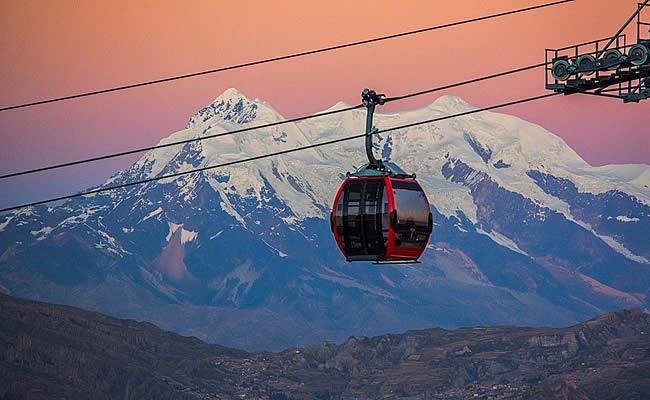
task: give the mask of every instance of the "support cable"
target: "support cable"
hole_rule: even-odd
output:
[[[266,124],[247,127],[231,131],[224,132],[188,139],[145,147],[83,159],[26,170],[0,175],[0,180],[8,178],[31,174],[98,161],[125,156],[168,147],[216,138],[231,135],[242,133],[281,125],[340,113],[357,109],[363,107],[360,105],[359,105],[344,108],[286,120],[278,121]]]
[[[0,108],[0,112],[69,100],[114,92],[190,78],[264,64],[347,48],[413,35],[491,19],[540,9],[572,2],[576,0],[561,0],[528,7],[463,20],[404,32],[368,39],[357,41],[301,52],[222,67],[180,75],[135,83],[65,96],[29,102]]]
[[[93,162],[125,156],[168,147],[200,141],[272,127],[301,121],[355,110],[364,107],[361,104],[344,108],[286,120],[266,124],[247,127],[235,130],[188,139],[139,148],[115,153],[111,153],[89,158],[25,170],[0,175],[0,180],[15,177],[37,173]],[[407,94],[399,96],[386,98],[386,102],[396,101],[458,87],[525,71],[548,65],[545,63],[539,63],[489,75],[475,78],[417,92]]]
[[[348,141],[359,138],[365,138],[366,133],[355,135],[279,151],[275,152],[203,167],[145,179],[111,186],[105,186],[90,190],[68,195],[61,196],[0,209],[0,213],[44,204],[54,202],[76,198],[148,183],[165,179],[175,178],[181,176],[209,170],[231,166],[277,156],[306,150]],[[548,94],[525,98],[495,105],[430,119],[415,122],[387,128],[373,133],[376,134],[390,132],[421,125],[428,124],[469,115],[505,107],[539,100],[558,95],[559,93]]]
[[[475,78],[461,82],[451,84],[433,88],[398,96],[385,98],[385,102],[397,101],[405,99],[432,93],[461,86],[475,83],[509,75],[547,66],[550,63],[539,63],[493,74]]]

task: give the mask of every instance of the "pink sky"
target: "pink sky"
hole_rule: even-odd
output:
[[[229,87],[237,87],[250,97],[265,99],[287,117],[315,113],[341,100],[355,104],[364,86],[395,95],[543,61],[545,47],[560,47],[613,34],[635,8],[636,0],[580,0],[567,5],[330,53],[123,92],[0,113],[0,174],[154,143],[185,125],[190,116]],[[259,1],[218,2],[212,1],[32,1],[4,0],[0,5],[0,107],[7,105],[212,68],[388,34],[538,4],[545,0],[492,0],[488,2],[469,0],[347,2]],[[627,104],[611,99],[572,96],[551,99],[503,110],[541,125],[564,138],[586,160],[595,165],[610,163],[650,163],[649,103]],[[6,180],[0,198],[0,206],[69,192],[97,184],[118,169],[127,167],[134,157],[25,178]],[[541,69],[448,92],[480,107],[545,92]],[[427,105],[442,93],[392,105],[390,111]]]

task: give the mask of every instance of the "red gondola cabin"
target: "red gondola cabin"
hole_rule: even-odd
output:
[[[361,177],[351,176],[344,181],[335,197],[331,217],[331,226],[338,246],[348,261],[416,261],[426,248],[432,228],[433,223],[428,201],[423,190],[413,177],[375,176],[367,176]]]
[[[373,116],[376,105],[384,104],[384,96],[366,88],[362,93],[362,101],[367,110],[365,143],[366,153],[369,162],[354,173],[348,176],[336,194],[330,219],[331,228],[338,246],[348,261],[401,262],[416,262],[426,248],[433,225],[432,216],[425,193],[412,175],[406,173],[394,163],[376,159],[373,153],[372,136],[379,132],[372,125]]]

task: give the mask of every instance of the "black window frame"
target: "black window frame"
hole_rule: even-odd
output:
[[[428,242],[432,226],[432,216],[429,203],[425,193],[421,186],[415,181],[391,180],[391,186],[393,198],[394,213],[392,219],[392,226],[395,234],[393,243],[395,247],[404,248],[425,248]],[[401,191],[410,191],[419,193],[424,201],[420,210],[414,210],[418,219],[401,219],[400,208],[400,201],[406,198],[399,196]]]
[[[370,260],[382,259],[385,255],[388,238],[388,226],[385,226],[388,219],[389,208],[385,206],[388,204],[386,185],[384,179],[350,179],[346,184],[336,206],[336,223],[339,239],[343,246],[346,256],[350,258],[366,257]],[[357,212],[350,215],[351,208]],[[354,223],[349,218],[355,218]]]

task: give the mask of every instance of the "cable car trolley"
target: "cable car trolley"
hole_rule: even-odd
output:
[[[560,93],[569,94],[579,93],[621,99],[625,102],[638,102],[650,98],[650,23],[648,19],[650,12],[650,2],[645,0],[618,31],[614,36],[558,49],[546,49],[546,88]],[[637,37],[635,43],[627,44],[627,35],[623,33],[636,17],[637,22],[636,27]]]
[[[362,93],[363,104],[367,109],[365,145],[368,163],[352,174],[348,173],[335,196],[330,217],[331,227],[336,243],[348,262],[359,261],[372,261],[376,263],[415,263],[425,250],[433,227],[433,221],[428,200],[423,190],[416,180],[415,174],[408,174],[394,163],[376,159],[373,153],[372,138],[378,131],[373,125],[373,116],[376,105],[384,104],[384,96],[366,88]]]

